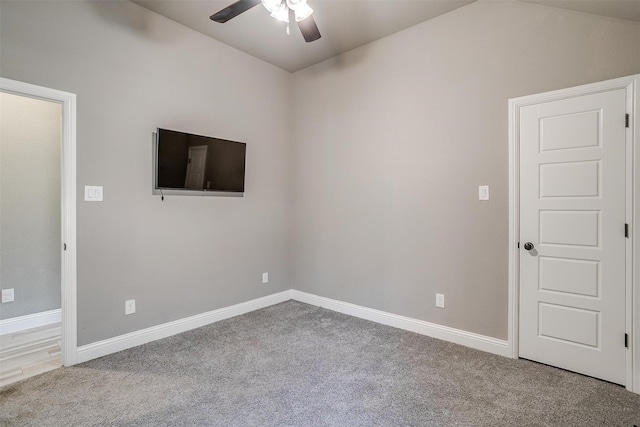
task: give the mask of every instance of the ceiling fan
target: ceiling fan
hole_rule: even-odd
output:
[[[319,30],[312,15],[313,9],[307,4],[307,0],[239,0],[211,16],[210,19],[216,22],[224,23],[261,3],[270,12],[272,17],[287,23],[287,34],[289,34],[289,23],[294,20],[297,24],[306,42],[313,42],[321,37]]]

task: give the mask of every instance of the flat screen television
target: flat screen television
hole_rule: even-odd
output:
[[[224,193],[240,195],[244,192],[245,174],[246,143],[238,142],[159,128],[156,135],[155,153],[154,194],[199,194],[208,193],[212,195]]]

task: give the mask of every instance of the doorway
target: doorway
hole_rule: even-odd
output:
[[[49,231],[46,246],[55,245],[53,258],[58,258],[51,260],[51,254],[47,255],[48,272],[57,271],[59,278],[59,300],[61,312],[61,361],[64,366],[75,365],[77,348],[76,301],[76,148],[76,98],[73,94],[4,78],[0,78],[0,92],[26,103],[36,100],[35,104],[58,108],[60,118],[59,129],[61,143],[58,149],[59,156],[57,167],[49,162],[47,167],[56,168],[58,172],[57,183],[41,184],[47,188],[41,195],[32,194],[37,190],[30,191],[24,186],[12,190],[16,201],[28,205],[30,196],[36,196],[40,199],[57,199],[58,214],[53,221],[58,223],[56,236],[52,236]],[[37,186],[40,171],[35,160],[39,156],[43,162],[52,154],[43,152],[44,147],[29,153],[26,157],[31,159],[27,165],[14,165],[19,173],[20,179],[33,180]],[[41,250],[42,243],[27,242],[22,235],[17,237],[16,242],[26,246],[21,251],[28,258],[36,258],[37,252]],[[33,321],[34,316],[22,316],[21,321]],[[41,218],[34,220],[34,224],[42,222]],[[23,298],[27,296],[23,294],[15,297]],[[58,189],[57,194],[51,194],[55,192],[54,186]],[[37,232],[32,238],[40,237]],[[34,292],[25,290],[24,293]]]
[[[184,187],[188,189],[203,189],[203,188],[207,157],[207,151],[208,147],[205,145],[203,146],[190,146],[188,149],[187,169]]]
[[[640,392],[638,375],[632,349],[638,332],[633,329],[634,312],[638,313],[638,260],[632,256],[638,239],[633,225],[638,222],[638,177],[633,174],[640,159],[633,143],[639,136],[633,132],[637,112],[632,110],[638,90],[638,75],[584,86],[510,100],[510,260],[509,341],[513,355],[584,374],[626,386],[631,391]]]

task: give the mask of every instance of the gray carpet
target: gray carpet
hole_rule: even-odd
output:
[[[504,358],[293,301],[290,301],[69,368],[63,368],[23,381],[0,390],[0,425],[59,426],[115,425],[120,426],[428,426],[630,426],[640,423],[640,397],[619,386],[531,362]]]

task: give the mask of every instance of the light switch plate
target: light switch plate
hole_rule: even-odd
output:
[[[3,289],[1,293],[1,302],[4,303],[13,302],[14,300],[14,289],[12,288],[10,289]]]
[[[490,200],[489,187],[488,185],[482,185],[484,186],[479,186],[479,200],[483,201]]]
[[[85,186],[85,195],[84,200],[87,201],[103,201],[103,187],[101,186]]]

